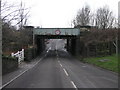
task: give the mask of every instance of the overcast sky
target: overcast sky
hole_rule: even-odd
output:
[[[27,7],[31,7],[30,11],[30,15],[28,24],[34,26],[42,26],[42,28],[52,28],[52,27],[56,28],[60,28],[65,27],[63,28],[71,27],[71,22],[76,15],[78,10],[82,8],[83,6],[88,5],[90,6],[92,12],[95,12],[97,8],[102,7],[106,5],[109,6],[110,10],[112,10],[115,16],[117,17],[118,15],[118,1],[120,1],[120,0],[22,0],[25,4]],[[20,0],[8,0],[8,1],[16,3],[20,2]]]

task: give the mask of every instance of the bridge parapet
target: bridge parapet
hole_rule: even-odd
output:
[[[74,36],[80,35],[80,29],[76,28],[34,28],[33,33],[35,35],[73,35],[71,36],[76,35]]]

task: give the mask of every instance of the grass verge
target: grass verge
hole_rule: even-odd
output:
[[[114,72],[117,72],[118,74],[118,58],[114,53],[114,55],[102,57],[94,57],[84,58],[84,60],[82,60],[83,62],[92,64],[100,67],[105,69],[110,70]]]

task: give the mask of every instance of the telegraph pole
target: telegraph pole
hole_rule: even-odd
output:
[[[0,1],[0,90],[2,86],[2,27],[1,14],[1,0]]]
[[[118,28],[120,28],[120,0],[118,3]]]

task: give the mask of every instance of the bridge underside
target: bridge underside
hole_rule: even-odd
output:
[[[36,35],[35,37],[42,39],[75,39],[79,37],[75,35],[74,35]]]

